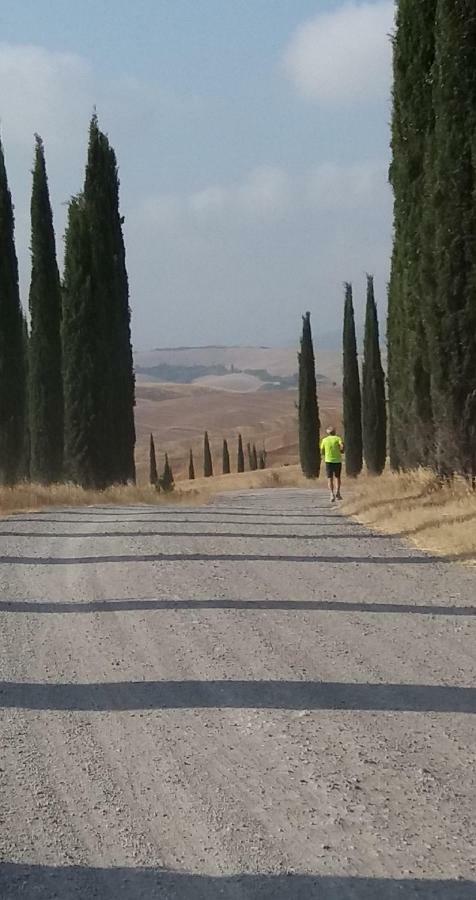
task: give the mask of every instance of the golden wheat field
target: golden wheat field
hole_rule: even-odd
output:
[[[476,493],[464,479],[458,477],[450,483],[442,484],[434,473],[424,469],[413,472],[397,474],[387,472],[378,478],[363,476],[347,485],[349,492],[343,511],[378,530],[393,534],[410,541],[420,548],[456,561],[476,563]]]

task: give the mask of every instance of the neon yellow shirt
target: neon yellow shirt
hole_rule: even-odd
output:
[[[342,460],[342,454],[341,447],[343,444],[342,438],[337,435],[328,435],[321,440],[321,453],[324,457],[324,461],[327,463],[340,463]]]

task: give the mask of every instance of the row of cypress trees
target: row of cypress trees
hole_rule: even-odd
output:
[[[103,488],[114,483],[126,483],[135,479],[134,379],[130,327],[129,292],[119,202],[119,180],[115,154],[95,115],[91,119],[84,186],[82,192],[69,201],[63,282],[59,274],[43,142],[36,136],[31,203],[31,281],[29,297],[30,334],[20,302],[12,200],[8,186],[3,148],[0,142],[0,483],[11,485],[26,477],[45,485],[65,479],[89,488]]]
[[[368,473],[379,476],[385,468],[387,452],[387,413],[384,370],[382,366],[378,317],[373,276],[368,274],[362,373],[362,384],[360,377],[355,322],[352,285],[346,282],[345,289],[343,340],[343,425],[345,444],[345,462],[347,475],[355,478],[362,470],[364,460]]]
[[[387,447],[387,418],[385,388],[385,375],[382,369],[378,319],[373,277],[368,274],[362,377],[362,388],[359,368],[352,287],[350,283],[345,284],[344,322],[343,329],[343,426],[346,451],[345,455],[346,473],[355,478],[362,470],[364,459],[369,473],[379,475],[385,467]],[[318,477],[320,469],[320,420],[316,376],[315,357],[309,311],[304,315],[300,351],[298,355],[299,369],[299,391],[298,410],[299,432],[299,451],[301,466],[304,475],[309,478]]]
[[[249,466],[250,471],[266,468],[267,456],[265,449],[258,451],[255,444],[247,443],[247,450]],[[153,435],[151,433],[150,438],[149,463],[149,483],[156,486],[161,484],[161,479],[158,475],[155,446]],[[204,477],[213,477],[214,473],[213,462],[208,432],[204,433],[203,470]],[[239,433],[237,449],[237,473],[245,472],[245,458],[242,435]],[[223,439],[222,472],[225,475],[231,473],[230,453],[227,439]],[[189,480],[195,480],[195,463],[192,448],[189,452],[188,474]],[[167,454],[165,454],[165,466],[164,473],[170,467]]]
[[[399,0],[394,41],[394,69],[391,182],[394,192],[394,241],[388,315],[390,451],[392,467],[399,470],[427,464],[446,477],[456,471],[473,477],[476,473],[476,205],[475,200],[476,166],[476,5],[468,0]]]

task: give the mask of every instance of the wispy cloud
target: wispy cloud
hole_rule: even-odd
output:
[[[388,96],[391,76],[391,44],[389,35],[392,29],[394,17],[394,0],[380,0],[374,3],[349,2],[332,12],[321,14],[301,25],[292,37],[285,53],[284,62],[286,72],[301,94],[307,98],[327,103],[367,102]]]
[[[200,229],[219,221],[222,226],[264,221],[278,221],[297,213],[316,214],[320,212],[367,211],[379,197],[379,203],[388,202],[390,195],[387,179],[387,162],[380,160],[365,160],[347,164],[331,162],[322,163],[300,174],[294,174],[274,166],[261,167],[243,175],[242,179],[231,184],[210,185],[189,194],[161,194],[145,199],[140,215],[162,229],[190,226]]]

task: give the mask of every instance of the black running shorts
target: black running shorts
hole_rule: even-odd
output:
[[[328,479],[333,476],[339,478],[341,475],[342,467],[342,463],[330,462],[326,462],[325,467],[326,465],[326,475]]]

